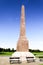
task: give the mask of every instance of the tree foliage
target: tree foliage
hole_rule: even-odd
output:
[[[13,47],[12,49],[8,48],[4,49],[6,48],[0,48],[0,52],[15,52],[16,50],[15,51]]]
[[[16,49],[15,51],[13,47],[12,49],[8,48],[4,49],[6,48],[0,48],[0,52],[16,52]],[[38,50],[40,49],[32,50],[34,49],[29,49],[30,52],[43,52],[43,51]]]
[[[43,51],[41,51],[38,49],[35,50],[29,49],[30,52],[43,52]]]

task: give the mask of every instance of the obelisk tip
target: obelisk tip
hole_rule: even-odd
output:
[[[22,5],[22,8],[24,8],[24,5]]]

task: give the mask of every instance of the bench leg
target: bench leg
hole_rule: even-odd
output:
[[[11,61],[10,59],[10,63],[11,65]]]
[[[11,60],[10,59],[10,64],[13,64],[15,62]]]

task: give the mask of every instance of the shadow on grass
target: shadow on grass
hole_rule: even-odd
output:
[[[0,55],[5,55],[5,53],[4,52],[0,52]]]

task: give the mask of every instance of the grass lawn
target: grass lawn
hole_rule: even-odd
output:
[[[43,65],[43,64],[39,64],[42,65]]]
[[[43,52],[32,52],[36,57],[43,56]]]
[[[11,55],[15,52],[0,52],[0,55],[5,55],[6,56]]]
[[[9,54],[9,56],[13,54],[15,52],[0,52],[0,55],[4,55],[8,56]],[[36,57],[43,56],[43,52],[32,52]]]

